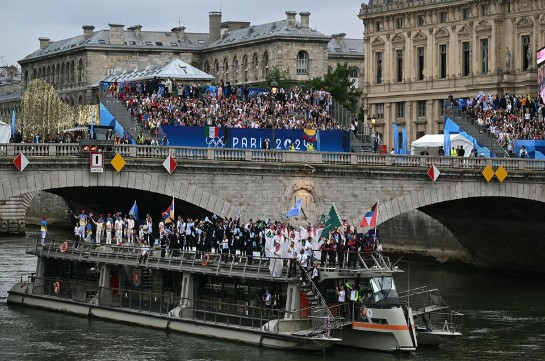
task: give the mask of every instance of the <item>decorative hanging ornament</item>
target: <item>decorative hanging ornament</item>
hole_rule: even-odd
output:
[[[17,169],[21,172],[27,167],[29,163],[28,159],[24,155],[23,153],[19,153],[13,162]]]
[[[175,159],[171,156],[170,155],[164,160],[163,165],[163,167],[170,173],[168,174],[172,174],[172,173],[177,166],[178,164]]]

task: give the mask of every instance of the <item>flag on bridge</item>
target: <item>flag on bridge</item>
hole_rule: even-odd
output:
[[[326,215],[325,223],[324,227],[321,233],[323,236],[328,237],[329,233],[330,230],[331,232],[334,228],[339,227],[342,225],[341,220],[341,218],[335,206],[335,204],[333,204],[327,216]]]
[[[205,126],[204,131],[205,138],[215,138],[219,137],[219,132],[220,128],[218,127],[206,127]]]
[[[166,225],[167,224],[170,223],[174,221],[174,199],[173,197],[171,205],[167,208],[165,212],[162,213],[162,219]]]
[[[432,164],[432,165],[427,172],[427,173],[431,180],[435,182],[439,176],[440,175],[440,171],[438,169],[435,165],[436,164]]]
[[[316,141],[317,139],[316,137],[317,131],[313,129],[304,129],[303,134],[303,139],[307,141],[312,143]]]
[[[19,153],[15,159],[14,159],[13,163],[17,169],[21,172],[28,166],[29,162],[28,160],[23,153]]]
[[[365,213],[360,224],[360,227],[376,227],[377,223],[378,209],[378,202],[371,207],[371,210]]]
[[[130,215],[128,216],[134,216],[132,217],[136,220],[138,220],[138,209],[136,201],[135,201],[133,205],[128,214]]]
[[[302,203],[302,199],[297,199],[296,202],[295,206],[289,210],[286,217],[299,217],[301,212]]]

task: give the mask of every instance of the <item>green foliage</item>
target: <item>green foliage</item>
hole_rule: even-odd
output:
[[[281,70],[277,67],[273,67],[269,69],[269,70],[266,76],[265,87],[270,87],[273,80],[278,83],[278,88],[289,88],[293,82],[291,78],[289,73],[289,69]]]
[[[311,80],[307,83],[307,87],[311,89],[322,89],[329,92],[337,102],[338,101],[343,107],[355,113],[358,100],[362,93],[363,92],[354,86],[355,81],[350,78],[350,69],[347,64],[342,65],[338,64],[335,70],[329,72],[322,77],[318,77]]]

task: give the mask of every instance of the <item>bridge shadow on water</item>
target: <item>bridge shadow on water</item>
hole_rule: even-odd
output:
[[[100,213],[104,215],[120,212],[127,215],[136,200],[139,213],[139,219],[144,219],[148,212],[153,219],[154,223],[159,222],[161,215],[170,205],[172,201],[172,197],[162,194],[146,191],[115,187],[70,187],[51,190],[47,191],[60,196],[65,199],[74,213],[77,214],[84,208],[88,214],[92,210],[96,220]],[[174,198],[176,218],[179,214],[184,218],[188,217],[202,219],[207,216],[212,216],[212,213],[202,208],[188,202]]]
[[[455,235],[460,243],[476,258],[492,268],[523,273],[545,274],[545,243],[543,237],[545,230],[545,203],[525,199],[505,197],[472,197],[438,203],[419,208],[419,210],[436,219]]]

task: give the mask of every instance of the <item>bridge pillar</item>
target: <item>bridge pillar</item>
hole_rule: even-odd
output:
[[[31,192],[23,195],[10,198],[6,200],[0,200],[0,235],[16,234],[24,234],[26,225],[25,218],[27,207],[38,192]]]

